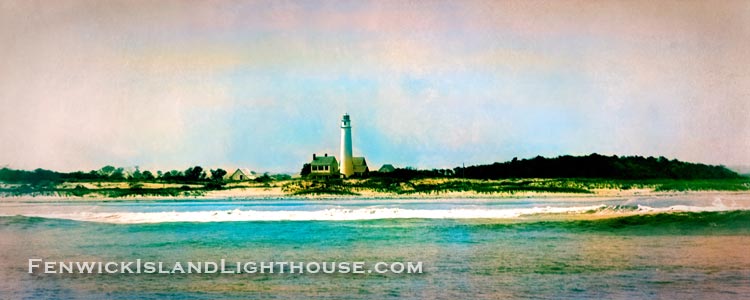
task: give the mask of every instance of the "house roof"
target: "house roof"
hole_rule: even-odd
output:
[[[248,178],[253,177],[255,177],[256,173],[256,172],[249,170],[251,169],[245,168],[239,168],[234,171],[235,172],[229,173],[228,172],[225,176],[225,178],[230,178],[232,177],[239,172],[240,175],[243,175]]]
[[[328,165],[339,164],[334,156],[317,156],[313,161],[312,159],[311,165]]]
[[[366,162],[364,157],[352,157],[352,161],[353,165],[365,165],[366,167]]]
[[[368,170],[367,169],[367,165],[364,157],[352,157],[353,171],[356,173],[363,173]]]
[[[389,164],[384,164],[379,170],[379,172],[391,172],[395,171],[395,167],[393,165]]]

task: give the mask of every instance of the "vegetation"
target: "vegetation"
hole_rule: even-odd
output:
[[[166,197],[181,196],[194,196],[203,195],[207,191],[224,189],[229,182],[223,178],[228,172],[222,169],[206,170],[199,166],[191,167],[183,171],[174,170],[168,171],[157,171],[156,175],[149,171],[142,171],[137,167],[133,170],[129,171],[111,166],[106,166],[100,169],[87,172],[78,171],[69,173],[40,169],[30,171],[5,168],[0,169],[0,195],[18,196],[22,195],[41,196],[80,196],[93,195],[105,197],[148,196],[162,196]],[[267,184],[272,181],[292,179],[286,174],[273,175],[265,174],[255,179],[255,182]]]
[[[93,194],[112,198],[134,196],[161,196],[165,197],[188,196],[198,196],[203,195],[204,191],[200,190],[193,190],[189,187],[171,188],[166,188],[146,189],[136,186],[129,188],[109,188],[91,189],[87,188],[82,185],[78,185],[74,188],[70,189],[63,188],[59,188],[52,186],[41,186],[23,185],[15,188],[10,188],[0,189],[0,195],[3,194],[10,196],[22,196],[26,195],[33,196],[60,196],[71,197],[69,196],[81,197]]]
[[[355,189],[371,190],[380,192],[402,194],[438,194],[452,192],[473,192],[481,194],[526,192],[580,193],[590,193],[590,191],[578,185],[574,182],[541,180],[514,180],[492,181],[469,180],[463,179],[448,179],[438,180],[434,179],[420,180],[410,180],[402,181],[378,177],[365,180],[351,182],[349,185]]]
[[[156,175],[149,171],[145,171],[141,172],[137,166],[133,172],[125,172],[123,168],[116,168],[112,166],[106,166],[98,170],[94,170],[87,172],[79,171],[68,173],[59,172],[42,169],[37,169],[33,171],[17,170],[6,168],[0,169],[0,181],[14,183],[28,183],[32,184],[47,183],[74,182],[87,182],[106,181],[111,182],[134,181],[157,182],[188,183],[203,183],[213,181],[221,181],[223,177],[227,172],[221,169],[213,170],[210,171],[213,176],[208,176],[201,166],[190,167],[184,171],[173,170],[164,172],[158,171]]]
[[[498,193],[511,194],[523,192],[569,193],[591,194],[599,190],[614,190],[625,191],[637,189],[643,189],[657,191],[706,191],[711,190],[734,191],[750,191],[750,179],[717,179],[695,180],[656,179],[636,180],[600,179],[560,179],[552,178],[483,180],[454,178],[429,178],[403,179],[384,177],[371,177],[366,179],[358,179],[321,182],[304,180],[287,183],[284,187],[286,192],[294,195],[309,194],[321,194],[327,191],[327,194],[356,194],[367,191],[390,194],[405,195],[435,195],[454,192],[472,192],[478,194],[494,194]]]
[[[437,194],[451,192],[472,192],[480,194],[531,192],[591,193],[599,189],[627,190],[632,189],[648,189],[656,191],[688,191],[711,190],[742,191],[750,190],[750,180],[722,166],[715,166],[671,160],[661,157],[626,156],[622,157],[593,154],[586,156],[562,156],[554,158],[545,158],[540,156],[530,159],[514,159],[508,162],[447,169],[420,170],[410,167],[397,169],[386,173],[372,172],[355,180],[335,181],[326,183],[326,190],[345,190],[352,192],[367,190],[377,192],[399,194]],[[294,195],[310,190],[321,191],[319,187],[303,188],[301,184],[287,185]],[[302,175],[307,173],[303,166]]]
[[[746,191],[750,190],[750,180],[746,179],[727,179],[723,180],[668,180],[656,181],[654,185],[654,191],[706,191],[710,190],[733,191]]]
[[[300,181],[293,181],[283,186],[282,189],[285,193],[292,195],[359,195],[352,191],[351,186],[343,184],[343,180],[315,181],[311,181],[304,180]]]
[[[190,167],[183,171],[176,170],[151,172],[141,170],[137,167],[131,170],[109,166],[87,172],[80,171],[67,173],[41,169],[30,171],[0,168],[0,195],[39,195],[125,197],[130,196],[193,196],[202,195],[207,191],[250,186],[264,188],[281,185],[284,193],[292,195],[357,195],[364,192],[375,192],[400,195],[421,194],[437,194],[455,192],[471,192],[479,194],[530,192],[574,193],[593,193],[601,189],[619,190],[642,189],[657,191],[694,191],[707,190],[750,191],[750,178],[741,176],[724,167],[684,162],[662,158],[632,156],[622,157],[593,154],[579,157],[563,156],[552,158],[538,157],[507,162],[448,169],[419,170],[411,167],[396,169],[391,172],[371,172],[363,176],[344,180],[338,179],[314,180],[291,180],[291,176],[284,174],[263,174],[250,183],[240,185],[224,180],[227,171],[222,169],[206,170],[199,166]],[[309,173],[309,165],[302,167],[302,173]]]
[[[714,166],[696,163],[682,162],[674,159],[634,156],[604,156],[596,154],[585,156],[561,156],[554,158],[546,158],[539,156],[532,159],[519,160],[515,158],[508,162],[455,168],[455,174],[465,178],[488,179],[515,178],[594,178],[617,179],[730,179],[742,178],[741,176],[723,166]]]

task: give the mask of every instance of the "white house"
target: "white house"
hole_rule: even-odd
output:
[[[253,180],[257,178],[257,173],[246,168],[238,168],[237,170],[232,173],[227,173],[227,175],[225,175],[224,180],[229,181],[246,181]]]

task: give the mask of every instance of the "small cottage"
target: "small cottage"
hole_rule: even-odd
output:
[[[319,177],[323,176],[328,177],[339,177],[339,166],[338,162],[334,156],[328,156],[328,154],[324,154],[324,156],[318,156],[314,153],[312,160],[310,164],[310,176]]]
[[[395,171],[395,167],[393,165],[389,164],[385,164],[377,171],[380,173],[388,173],[393,172]]]
[[[357,176],[362,176],[366,175],[369,171],[369,169],[366,163],[366,161],[364,157],[352,157],[352,162],[354,175]]]
[[[246,168],[238,168],[237,170],[232,173],[227,173],[227,174],[224,179],[228,181],[246,181],[253,180],[257,178],[257,173]]]

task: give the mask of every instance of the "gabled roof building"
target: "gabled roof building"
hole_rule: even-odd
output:
[[[366,175],[369,171],[366,161],[364,157],[352,157],[353,171],[353,175],[360,176]]]
[[[327,153],[322,156],[318,156],[315,154],[313,154],[313,158],[310,164],[310,175],[313,176],[319,177],[323,176],[328,177],[337,177],[340,175],[339,170],[339,164],[334,156],[330,156],[329,157]]]
[[[257,173],[246,168],[238,168],[237,170],[232,173],[227,173],[227,175],[225,175],[224,180],[231,181],[246,181],[253,180],[257,178]]]
[[[378,171],[378,172],[383,173],[389,173],[395,171],[395,167],[391,164],[384,164]]]

